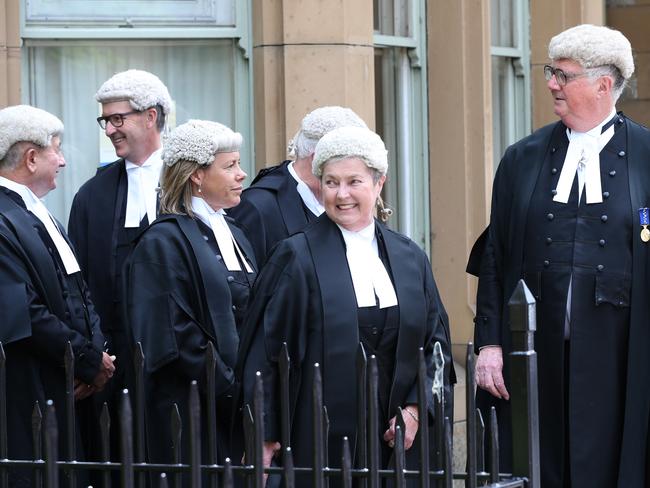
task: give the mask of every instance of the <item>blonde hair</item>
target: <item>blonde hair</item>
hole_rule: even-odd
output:
[[[194,217],[192,210],[192,182],[190,178],[193,173],[200,167],[205,167],[194,161],[181,159],[171,166],[164,166],[161,178],[160,214],[179,214]]]

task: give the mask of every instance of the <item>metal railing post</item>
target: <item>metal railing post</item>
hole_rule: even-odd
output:
[[[536,329],[536,308],[535,299],[522,279],[520,280],[510,299],[509,304],[512,339],[512,351],[510,355],[510,393],[512,409],[513,475],[527,478],[529,488],[540,488],[538,391],[537,376],[537,357],[534,348],[534,333]]]

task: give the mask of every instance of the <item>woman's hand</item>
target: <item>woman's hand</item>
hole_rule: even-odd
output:
[[[404,438],[404,446],[405,450],[410,449],[416,436],[419,426],[419,410],[417,405],[409,405],[403,408],[403,415],[405,427]],[[394,447],[395,443],[395,427],[396,417],[392,417],[389,422],[389,427],[384,434],[384,440],[388,443],[390,447]]]
[[[271,441],[269,442],[264,442],[263,447],[263,466],[266,468],[270,467],[272,459],[279,452],[281,448],[281,444],[276,441]],[[264,473],[264,482],[265,484],[268,477],[268,474]]]

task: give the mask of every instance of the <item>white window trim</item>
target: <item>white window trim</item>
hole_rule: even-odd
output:
[[[409,0],[409,10],[411,15],[409,21],[411,36],[407,37],[387,35],[374,32],[374,47],[379,48],[406,48],[408,52],[408,59],[402,57],[396,79],[400,96],[395,102],[398,112],[396,116],[398,123],[396,131],[399,140],[396,158],[398,177],[398,199],[399,231],[414,239],[429,255],[430,251],[429,167],[427,73],[426,44],[426,30],[424,24],[426,17],[426,2],[422,0]],[[420,117],[412,108],[416,98],[423,108]],[[420,70],[419,85],[412,77],[412,69]],[[412,129],[417,126],[421,127],[421,137]],[[414,165],[413,161],[421,164]]]

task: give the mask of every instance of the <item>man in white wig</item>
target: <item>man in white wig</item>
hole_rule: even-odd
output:
[[[98,169],[97,173],[80,188],[74,199],[70,215],[68,230],[79,257],[79,262],[101,319],[102,329],[106,337],[108,350],[117,357],[115,378],[110,388],[98,397],[98,409],[107,400],[112,418],[117,419],[118,396],[124,386],[125,369],[132,363],[121,313],[122,279],[121,274],[124,262],[132,248],[132,241],[156,219],[158,199],[157,192],[162,166],[161,154],[162,148],[161,135],[173,102],[166,87],[158,77],[146,71],[131,69],[114,75],[101,86],[95,96],[103,109],[97,121],[114,147],[119,160]],[[114,422],[112,453],[119,454],[118,423]]]
[[[11,459],[32,459],[34,450],[32,439],[31,416],[36,401],[44,412],[47,400],[53,400],[56,408],[59,436],[59,453],[67,445],[65,408],[66,392],[64,357],[68,342],[73,346],[74,366],[77,420],[93,411],[86,399],[103,388],[114,371],[112,358],[103,351],[104,338],[77,261],[63,228],[50,214],[40,199],[56,187],[56,176],[65,165],[60,138],[64,126],[59,119],[46,111],[25,105],[0,109],[0,308],[2,315],[0,322],[0,337],[6,356],[8,448]],[[11,469],[9,486],[34,486],[31,470]],[[77,437],[84,435],[77,421]]]
[[[311,167],[316,145],[322,136],[336,128],[346,126],[366,127],[365,123],[352,109],[336,106],[325,106],[315,109],[303,118],[300,129],[289,144],[289,154],[296,157],[294,161],[287,160],[279,165],[263,169],[244,192],[240,204],[228,212],[245,231],[254,249],[258,265],[262,267],[266,261],[273,246],[279,241],[299,231],[323,213],[324,209],[321,201],[319,181],[311,172]]]
[[[468,269],[479,276],[474,339],[478,354],[476,370],[477,402],[484,410],[495,404],[499,414],[502,461],[509,470],[512,455],[509,392],[515,379],[510,377],[508,355],[511,350],[507,302],[519,280],[523,279],[537,301],[537,330],[534,343],[538,355],[541,476],[542,487],[644,487],[649,395],[648,385],[650,332],[648,303],[650,260],[648,208],[650,203],[650,132],[615,109],[615,105],[634,69],[630,43],[621,32],[604,27],[580,24],[553,37],[549,45],[549,63],[543,70],[558,121],[542,128],[507,149],[495,176],[489,228],[476,244]]]

